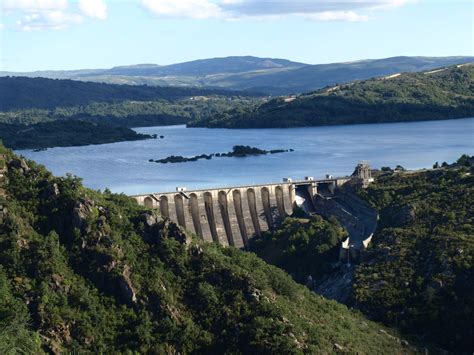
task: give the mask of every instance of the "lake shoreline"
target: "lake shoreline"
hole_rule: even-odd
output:
[[[274,182],[279,182],[285,177],[298,179],[310,176],[321,179],[327,174],[342,176],[352,173],[355,165],[361,160],[367,160],[373,168],[401,165],[410,170],[429,168],[436,162],[453,161],[463,154],[474,155],[474,117],[462,120],[434,121],[382,124],[293,128],[289,129],[245,129],[239,130],[196,128],[188,129],[183,125],[136,128],[137,133],[165,135],[166,139],[155,139],[76,147],[59,147],[37,152],[22,150],[17,152],[44,165],[58,175],[72,174],[83,177],[86,186],[101,190],[108,188],[115,193],[140,194],[152,191],[172,191],[178,186],[185,186],[190,189]],[[247,157],[243,159],[221,159],[199,160],[190,164],[151,164],[147,161],[153,156],[163,157],[178,155],[186,157],[230,151],[233,146],[242,144],[268,150],[290,147],[295,149],[294,153]]]

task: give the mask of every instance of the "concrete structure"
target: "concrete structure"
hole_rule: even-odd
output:
[[[371,169],[367,161],[362,161],[358,163],[352,176],[357,178],[361,181],[363,188],[367,187],[370,183],[374,181],[371,174]]]
[[[293,181],[288,179],[281,183],[266,184],[250,186],[241,186],[189,191],[181,188],[174,192],[157,193],[133,196],[139,204],[150,208],[159,209],[162,215],[168,218],[207,241],[213,241],[220,244],[238,247],[245,247],[248,243],[249,238],[275,227],[287,216],[292,214],[295,207],[299,206],[309,213],[314,212],[314,197],[318,194],[325,196],[332,196],[336,188],[346,182],[351,178],[332,178],[334,179]]]

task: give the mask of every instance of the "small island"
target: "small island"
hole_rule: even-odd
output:
[[[241,157],[261,155],[274,154],[288,152],[293,152],[293,149],[285,149],[263,150],[258,148],[247,146],[241,145],[237,145],[233,147],[231,152],[224,153],[204,154],[199,155],[191,157],[176,156],[174,155],[159,160],[149,159],[149,162],[162,163],[160,164],[175,163],[181,163],[195,161],[203,159],[209,160],[215,157]]]

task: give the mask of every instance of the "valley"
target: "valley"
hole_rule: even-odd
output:
[[[0,207],[0,351],[16,346],[24,352],[121,352],[131,348],[146,352],[219,353],[227,351],[265,353],[319,353],[342,352],[375,353],[384,348],[394,353],[465,352],[472,348],[472,288],[463,286],[472,284],[472,157],[464,155],[454,164],[447,164],[473,149],[473,64],[434,68],[426,58],[417,63],[429,71],[394,73],[385,69],[374,71],[375,62],[358,63],[357,76],[370,66],[372,78],[342,83],[312,92],[278,97],[267,96],[280,90],[239,91],[218,87],[174,87],[118,85],[60,79],[0,77],[0,140],[15,153],[1,146]],[[268,78],[315,68],[288,61],[237,60],[229,70],[232,58],[212,70],[228,70],[236,77],[250,66]],[[102,75],[163,74],[172,69],[150,65],[118,68]],[[184,81],[187,75],[225,77],[208,71],[208,61],[172,68]],[[356,162],[369,159],[375,179],[362,183],[350,174]],[[353,63],[334,70],[352,80]]]

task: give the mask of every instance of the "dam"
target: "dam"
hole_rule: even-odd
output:
[[[327,175],[326,179],[315,180],[311,177],[306,177],[302,180],[294,181],[289,178],[284,178],[281,183],[274,183],[246,186],[239,186],[188,191],[183,187],[177,187],[175,192],[155,193],[131,196],[141,205],[159,210],[161,215],[170,219],[189,231],[196,234],[206,241],[242,248],[247,246],[249,239],[277,226],[298,207],[310,214],[315,211],[315,196],[331,197],[336,189],[353,179],[361,179],[357,176],[337,178]]]

